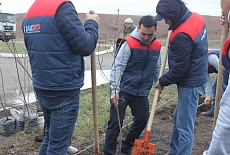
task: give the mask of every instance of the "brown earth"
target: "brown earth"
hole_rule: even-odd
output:
[[[168,105],[156,110],[156,111],[149,141],[152,143],[156,144],[157,148],[154,155],[162,155],[167,153],[169,146],[169,142],[171,134],[172,126],[172,116],[176,101],[171,101],[173,102]],[[0,155],[33,155],[38,153],[40,142],[35,142],[35,137],[39,133],[27,134],[19,132],[8,137],[0,136]],[[119,34],[125,18],[129,17],[133,18],[135,24],[137,24],[141,16],[113,15],[99,14],[100,18],[99,38],[101,43],[114,43],[115,37],[116,39]],[[208,110],[208,107],[204,107],[199,109],[198,108],[197,116],[195,124],[195,135],[193,148],[192,155],[201,155],[203,151],[207,149],[211,139],[212,129],[212,123],[210,117],[202,117],[199,112]],[[221,27],[219,23],[219,17],[203,16],[207,24],[207,28],[209,39],[209,47],[219,48],[221,32]],[[74,138],[72,141],[73,146],[77,146],[79,150],[81,155],[94,155],[94,146],[90,146],[93,144],[93,132],[89,134],[92,140],[91,142],[76,141]],[[167,33],[167,24],[166,26],[162,20],[158,25],[157,37],[163,41],[165,40]],[[17,27],[17,40],[22,40],[23,36],[21,32],[21,22],[23,18],[24,14],[16,14],[18,26]],[[104,138],[104,132],[100,136],[100,149],[101,153],[104,143],[103,136]],[[79,14],[80,19],[84,22],[85,14]],[[142,141],[145,131],[144,131],[140,138]],[[171,91],[175,93],[175,90],[171,90]],[[40,135],[43,131],[39,131]]]
[[[141,16],[121,15],[101,14],[99,14],[100,19],[99,24],[99,39],[101,43],[108,43],[113,44],[116,40],[121,32],[122,27],[123,23],[126,18],[131,17],[133,20],[135,25],[138,25],[138,22],[141,17]],[[209,41],[209,47],[212,48],[219,48],[220,43],[221,31],[221,26],[219,22],[219,17],[215,16],[203,16],[207,25],[207,29]],[[158,23],[157,38],[165,42],[165,41],[167,34],[167,30],[168,26],[165,24],[163,20],[159,22]],[[23,37],[21,25],[21,22],[24,16],[24,14],[18,14],[16,15],[17,25],[17,39],[21,41]],[[81,13],[79,13],[79,17],[82,22],[84,23],[85,19],[85,14]]]
[[[172,123],[172,119],[173,111],[175,107],[175,101],[170,101],[172,102],[161,108],[156,110],[149,140],[149,142],[156,145],[155,155],[163,155],[167,153],[169,148],[169,143],[173,124]],[[9,137],[5,137],[0,135],[0,155],[34,155],[38,153],[41,142],[35,142],[35,136],[42,135],[42,129],[37,133],[26,134],[23,132],[17,132]],[[198,109],[197,116],[195,124],[194,141],[193,149],[191,155],[202,155],[203,151],[207,149],[209,145],[211,139],[212,131],[212,125],[211,118],[202,116],[200,114],[201,111],[205,111],[209,109],[208,107],[203,107]],[[88,137],[92,141],[82,139],[78,141],[72,138],[72,145],[77,147],[80,155],[92,155],[95,153],[93,136],[93,132],[91,129]],[[104,144],[104,138],[105,134],[101,132],[100,137],[99,147],[101,154]],[[122,130],[123,136],[127,132],[127,128],[132,120],[128,119],[124,123],[125,128]],[[144,135],[146,130],[145,129],[139,139],[142,140],[144,139]],[[117,154],[115,155],[120,155],[119,150],[119,143],[117,146]],[[200,104],[203,100],[201,97]]]

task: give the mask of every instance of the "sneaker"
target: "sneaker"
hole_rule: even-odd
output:
[[[208,112],[201,112],[201,115],[204,116],[213,117],[214,115],[215,114],[210,111],[206,111]]]
[[[67,152],[70,154],[76,154],[78,151],[78,149],[72,146],[69,146]]]

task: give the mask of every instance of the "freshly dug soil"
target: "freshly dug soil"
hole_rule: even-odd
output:
[[[156,148],[155,155],[163,155],[168,152],[171,133],[172,127],[173,126],[172,121],[172,116],[175,105],[171,104],[163,107],[161,109],[157,109],[154,117],[154,121],[152,126],[151,133],[149,141],[151,143],[156,144]],[[35,142],[35,137],[42,134],[42,130],[38,133],[26,134],[19,132],[8,137],[0,136],[0,155],[33,155],[38,153],[41,142]],[[209,110],[209,107],[203,107],[197,110],[197,116],[195,126],[194,143],[193,148],[192,155],[201,155],[208,147],[211,139],[213,122],[212,124],[211,117],[205,117],[200,115],[200,112]],[[78,148],[80,155],[92,155],[95,153],[94,148],[94,140],[90,143],[79,142],[73,139],[72,141],[72,145]],[[103,148],[104,142],[104,133],[100,137],[100,142],[99,146],[101,153]],[[126,121],[124,126],[128,127],[129,121]],[[142,140],[145,133],[145,129],[140,138]],[[124,129],[121,131],[125,132],[128,130]],[[119,144],[118,149],[119,151]]]

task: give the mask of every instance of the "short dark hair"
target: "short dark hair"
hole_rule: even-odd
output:
[[[148,28],[153,26],[157,27],[157,20],[156,22],[153,18],[153,16],[149,15],[148,15],[141,17],[141,19],[139,21],[139,26],[143,25],[144,27],[148,27]]]

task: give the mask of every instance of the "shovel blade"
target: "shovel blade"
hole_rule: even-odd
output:
[[[138,140],[136,139],[134,143],[134,145],[132,151],[132,155],[154,155],[154,153],[156,149],[156,145],[151,143],[149,143],[143,140]]]

